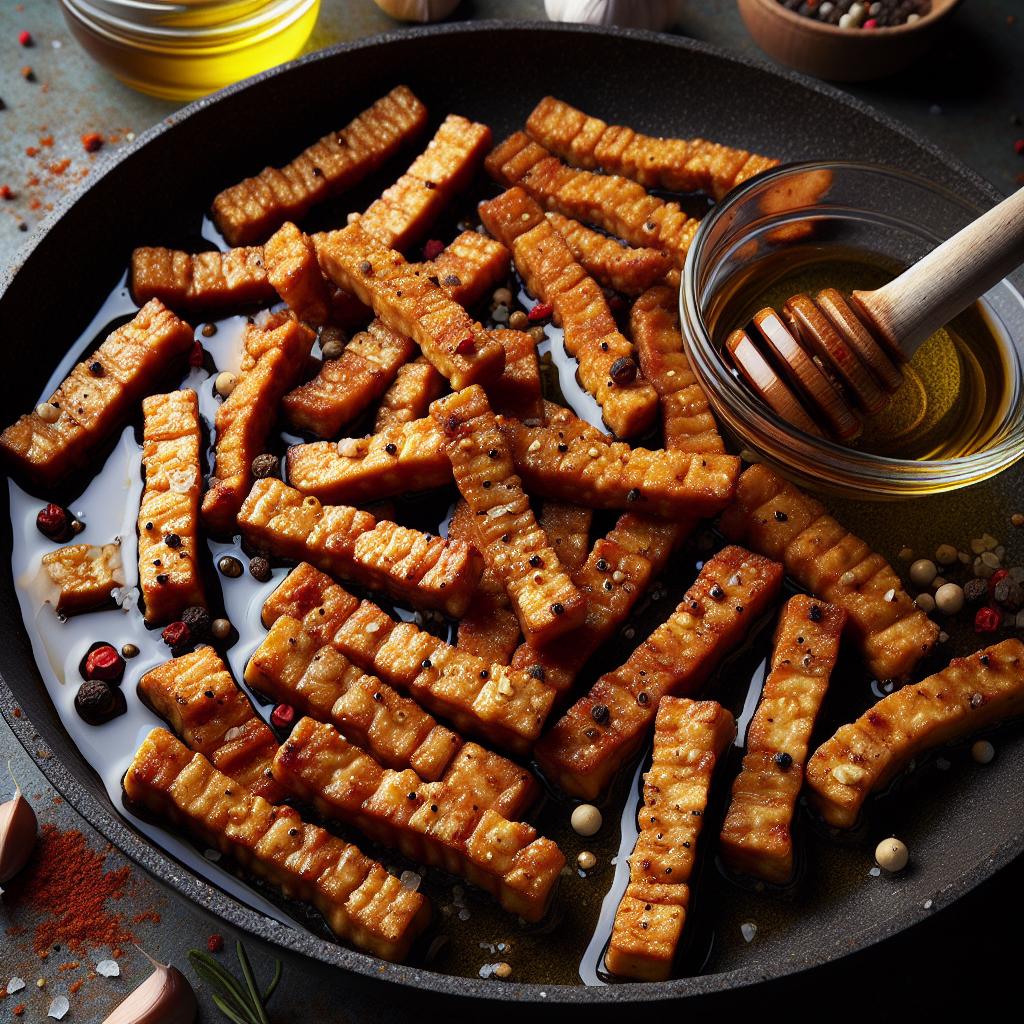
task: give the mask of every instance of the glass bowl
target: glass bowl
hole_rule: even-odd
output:
[[[921,177],[883,166],[841,162],[813,162],[776,167],[736,189],[704,218],[689,251],[682,276],[680,312],[685,352],[721,424],[746,456],[770,463],[808,487],[858,499],[890,499],[942,492],[970,485],[999,473],[1024,455],[1024,302],[1014,284],[1004,279],[977,302],[1001,349],[1000,408],[993,413],[992,426],[976,451],[959,457],[915,460],[874,454],[808,435],[784,421],[739,380],[718,349],[727,331],[744,325],[715,322],[737,282],[751,277],[762,260],[799,264],[829,257],[830,253],[852,251],[897,272],[920,258],[984,210]]]

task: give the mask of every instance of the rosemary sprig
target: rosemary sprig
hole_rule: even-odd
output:
[[[275,960],[274,975],[261,996],[247,952],[241,942],[236,942],[236,954],[242,971],[242,980],[240,980],[206,952],[194,949],[189,952],[188,958],[197,975],[215,990],[212,996],[214,1003],[223,1015],[234,1024],[270,1024],[265,1007],[280,982],[283,968],[280,960]]]

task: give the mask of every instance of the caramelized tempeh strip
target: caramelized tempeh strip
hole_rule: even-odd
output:
[[[267,303],[274,299],[275,291],[267,275],[263,247],[233,248],[225,252],[213,251],[194,254],[158,247],[140,247],[133,250],[130,273],[130,287],[133,298],[141,305],[152,299],[158,299],[168,307],[187,313],[217,311]]]
[[[771,671],[764,683],[761,699],[748,728],[742,768],[732,786],[732,798],[720,836],[721,858],[730,869],[775,884],[787,883],[793,875],[793,848],[791,830],[795,807],[802,785],[811,734],[837,660],[846,614],[841,608],[800,594],[786,603],[777,628]]]
[[[399,850],[411,859],[457,874],[495,896],[502,908],[534,923],[544,916],[565,860],[555,843],[540,837],[530,825],[508,821],[494,810],[481,808],[468,793],[449,787],[445,781],[425,782],[411,769],[399,772],[381,767],[373,758],[350,745],[334,728],[305,717],[282,745],[274,763],[274,776],[294,794],[311,803],[321,814],[358,827],[370,838]]]
[[[566,242],[549,222],[540,206],[522,188],[513,188],[478,208],[486,228],[512,250],[514,261],[529,290],[553,308],[556,321],[563,327],[566,350],[578,360],[580,381],[601,406],[604,419],[616,434],[625,438],[642,433],[652,422],[657,406],[657,394],[638,374],[631,343],[619,332],[602,290],[575,260]],[[625,367],[632,376],[627,380],[618,368]]]
[[[255,177],[246,179],[218,194],[212,203],[212,215],[217,226],[231,245],[249,244],[266,238],[285,221],[299,219],[315,204],[357,184],[379,167],[426,126],[427,110],[405,85],[396,87],[355,118],[347,127],[323,137],[281,169],[267,167]]]
[[[375,417],[374,432],[381,433],[393,427],[426,417],[431,403],[445,392],[448,383],[425,357],[420,356],[399,368],[394,381],[383,395]]]
[[[432,262],[414,265],[413,269],[425,270],[436,278],[439,285],[449,298],[466,308],[472,306],[508,277],[511,263],[511,255],[506,247],[496,240],[473,230],[466,230],[458,235]]]
[[[537,520],[563,565],[572,577],[581,569],[587,558],[589,549],[589,537],[593,516],[593,510],[572,503],[550,499],[542,503]]]
[[[268,279],[277,293],[300,320],[316,325],[326,323],[332,309],[327,284],[320,270],[313,241],[290,222],[285,222],[263,247]]]
[[[755,464],[743,473],[738,483],[735,503],[721,518],[721,528],[729,538],[784,563],[788,574],[815,595],[843,608],[849,615],[852,630],[870,669],[879,679],[906,678],[918,661],[934,647],[940,628],[918,609],[885,559],[830,516],[823,505],[764,466]]]
[[[285,419],[294,427],[310,431],[322,437],[334,437],[345,426],[353,421],[383,394],[401,368],[411,357],[417,348],[411,339],[392,330],[378,320],[373,320],[365,331],[354,336],[345,347],[340,357],[323,361],[316,376],[285,395],[282,403]]]
[[[631,295],[638,295],[662,279],[674,265],[669,254],[654,248],[635,248],[592,229],[578,221],[555,212],[547,212],[547,219],[563,238],[576,260],[588,274],[603,286]]]
[[[605,966],[614,975],[647,981],[667,980],[682,936],[689,904],[690,881],[714,771],[737,731],[732,714],[714,702],[669,697],[662,700],[657,713],[652,764],[644,779],[644,804],[639,816],[639,834],[630,859],[630,881],[616,912],[610,943],[605,956]]]
[[[762,171],[777,165],[777,160],[698,138],[688,140],[647,136],[623,126],[612,126],[561,101],[549,96],[541,100],[529,117],[526,127],[530,135],[545,147],[576,166],[624,175],[647,187],[677,192],[704,191],[720,199],[735,186]]]
[[[272,778],[271,765],[279,743],[271,729],[254,711],[248,699],[236,684],[224,662],[212,647],[203,646],[192,652],[169,660],[143,675],[138,684],[138,693],[143,702],[165,721],[189,748],[201,754],[220,771],[271,803],[278,803],[286,797],[283,788]]]
[[[707,562],[673,614],[639,645],[623,666],[600,677],[586,696],[577,701],[543,738],[534,751],[548,778],[572,795],[593,799],[605,790],[613,775],[640,747],[662,696],[692,694],[705,682],[721,660],[740,645],[747,632],[777,596],[782,582],[782,565],[737,547],[726,547]]]
[[[808,763],[806,772],[810,801],[830,825],[840,828],[852,828],[868,795],[885,787],[917,756],[937,746],[961,740],[990,725],[1024,714],[1024,642],[1011,638],[967,657],[953,659],[945,669],[918,683],[911,683],[883,698],[852,724],[844,725],[815,752]]]
[[[470,121],[458,115],[450,114],[443,122],[423,153],[417,157],[404,175],[371,204],[359,219],[361,228],[389,247],[403,251],[423,236],[447,204],[471,182],[491,142],[491,131],[486,125]]]
[[[300,492],[313,495],[327,504],[366,503],[393,496],[445,486],[452,480],[451,465],[441,446],[443,438],[431,419],[425,418],[391,426],[368,438],[298,445],[289,449],[287,458],[289,480]]]
[[[100,546],[82,544],[67,546],[46,553],[41,560],[42,570],[47,578],[45,599],[51,602],[59,615],[69,615],[93,610],[110,602],[115,589],[126,585],[119,542]]]
[[[535,342],[528,333],[510,329],[496,329],[490,335],[500,341],[505,351],[505,365],[502,374],[485,389],[495,411],[521,419],[531,419],[543,420],[543,401],[541,377]]]
[[[201,484],[201,428],[197,393],[189,389],[165,394],[150,396],[143,401],[144,426],[142,460],[145,482],[138,518],[139,587],[144,601],[146,622],[151,624],[166,623],[178,619],[185,608],[193,605],[206,606],[206,599],[198,554],[198,527]]]
[[[216,770],[201,754],[195,754],[164,729],[153,729],[137,751],[122,783],[128,799],[236,860],[248,872],[280,888],[286,896],[313,903],[334,933],[358,948],[393,962],[405,957],[413,940],[429,923],[430,905],[422,895],[409,889],[354,846],[305,821],[289,806],[274,806]]]
[[[723,453],[725,449],[705,394],[691,368],[682,347],[677,308],[677,291],[664,285],[647,290],[633,305],[630,318],[631,331],[642,371],[658,393],[662,408],[665,449],[702,453]]]
[[[688,216],[678,203],[665,201],[651,195],[640,184],[615,174],[600,174],[568,167],[520,131],[494,149],[485,162],[488,172],[505,187],[520,186],[545,208],[593,225],[638,247],[654,247],[668,252],[677,268],[681,268],[700,221]]]
[[[237,522],[246,541],[281,557],[307,561],[339,577],[388,594],[415,607],[440,609],[457,618],[465,610],[478,584],[482,568],[482,558],[471,546],[427,535],[385,520],[378,521],[368,512],[341,505],[322,505],[317,498],[305,495],[273,478],[257,480],[239,513]]]
[[[355,222],[342,230],[329,233],[318,244],[318,256],[325,273],[340,287],[351,292],[372,308],[377,316],[395,330],[413,338],[433,365],[451,381],[453,387],[460,388],[475,382],[486,382],[498,377],[504,364],[504,351],[499,342],[492,338],[423,271],[411,267],[398,252],[383,245],[367,233]]]
[[[525,637],[538,643],[547,643],[583,622],[586,614],[586,601],[572,583],[536,519],[512,461],[506,436],[499,429],[499,423],[481,387],[473,386],[434,403],[430,413],[444,436],[443,448],[451,462],[457,486],[477,518],[476,529],[485,560],[507,592]]]
[[[52,489],[76,474],[136,409],[140,400],[181,363],[193,344],[193,330],[155,299],[147,303],[131,321],[112,332],[93,354],[77,364],[47,402],[56,412],[56,418],[43,418],[35,411],[22,416],[0,436],[0,454],[14,476],[41,489]]]
[[[630,508],[666,517],[710,515],[726,506],[732,499],[740,469],[739,458],[727,455],[705,455],[634,448],[623,442],[610,443],[586,424],[569,423],[529,428],[514,420],[506,420],[501,427],[509,438],[514,462],[530,494],[580,503],[596,508]]]

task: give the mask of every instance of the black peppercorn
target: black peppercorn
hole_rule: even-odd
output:
[[[564,605],[558,602],[557,602],[550,605],[550,610],[553,615],[559,616],[564,614],[565,610]]]
[[[269,561],[265,558],[261,556],[254,556],[249,563],[249,572],[252,577],[259,582],[267,582],[272,577],[271,567]]]
[[[255,457],[252,462],[251,467],[251,471],[254,478],[258,479],[262,479],[279,476],[280,461],[277,456],[268,453],[264,453]]]
[[[599,572],[605,572],[608,570],[609,566],[608,562],[603,558],[599,558],[596,564],[596,567]]]
[[[817,605],[810,605],[809,614],[810,621],[817,623],[822,621],[823,613],[821,606]]]
[[[975,578],[966,582],[963,589],[965,598],[968,603],[976,603],[984,599],[988,592],[988,585],[986,580]]]
[[[788,521],[788,515],[779,509],[774,512],[774,517],[777,522],[783,523]]]
[[[89,369],[94,376],[101,377],[104,375],[104,368],[99,361],[93,361],[90,365]]]
[[[613,363],[610,369],[610,376],[613,382],[617,385],[627,385],[633,383],[636,379],[638,371],[637,365],[633,359],[629,357],[619,357]]]
[[[710,595],[713,600],[720,601],[724,599],[726,595],[724,590],[716,583],[710,588]]]
[[[530,556],[529,563],[531,567],[537,568],[543,566],[543,560],[538,554],[534,554]]]
[[[787,770],[793,765],[793,758],[788,752],[779,752],[774,755],[773,761],[783,770]]]
[[[76,711],[87,724],[95,726],[101,725],[124,713],[126,709],[126,701],[120,689],[113,688],[99,678],[85,681],[78,689],[74,702]]]
[[[528,673],[531,677],[541,681],[545,679],[545,668],[537,663],[529,668]]]
[[[499,451],[493,448],[488,450],[488,455],[491,459],[495,459],[499,458]]]
[[[201,606],[189,606],[182,611],[181,620],[188,628],[191,637],[197,641],[206,639],[210,635],[211,627],[211,618],[209,612]]]
[[[642,691],[637,696],[637,703],[642,706],[648,705],[650,698],[647,693]]]
[[[603,704],[595,704],[591,709],[591,716],[596,723],[603,724],[607,722],[610,715],[609,708]]]
[[[180,536],[175,533],[168,533],[164,538],[164,543],[169,547],[173,549],[180,547],[182,542]]]
[[[641,491],[637,488],[632,488],[627,493],[626,498],[628,503],[634,503],[640,500],[641,496]]]
[[[390,455],[395,455],[397,452],[397,446],[393,443],[390,442],[385,445],[385,452]]]

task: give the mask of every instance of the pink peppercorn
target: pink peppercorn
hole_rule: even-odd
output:
[[[33,45],[33,38],[30,32],[26,30],[23,30],[18,37],[20,45],[24,47],[29,47]]]
[[[1002,620],[1002,614],[997,610],[990,607],[983,607],[976,613],[974,625],[975,632],[980,633],[991,633],[997,631],[1001,624]]]
[[[86,659],[83,676],[88,680],[101,680],[107,682],[118,682],[123,676],[125,668],[125,661],[121,656],[111,645],[105,644],[90,651]]]
[[[866,20],[863,24],[863,28],[866,30],[870,30],[874,29],[878,27],[877,19],[871,18]]]
[[[424,244],[423,255],[425,260],[431,261],[436,259],[444,251],[444,243],[437,239],[430,239]]]
[[[553,312],[553,306],[549,303],[539,303],[532,308],[528,314],[528,320],[535,322],[545,319],[551,316]]]
[[[999,582],[1000,582],[1009,575],[1008,571],[1005,569],[997,569],[989,579],[988,584],[989,593],[994,593],[995,588]]]
[[[290,728],[294,722],[295,716],[295,708],[286,704],[279,704],[273,710],[271,714],[271,723],[276,727],[282,729]]]
[[[207,948],[210,953],[218,953],[222,951],[224,947],[224,941],[223,936],[218,933],[214,933],[209,936],[207,942]]]

